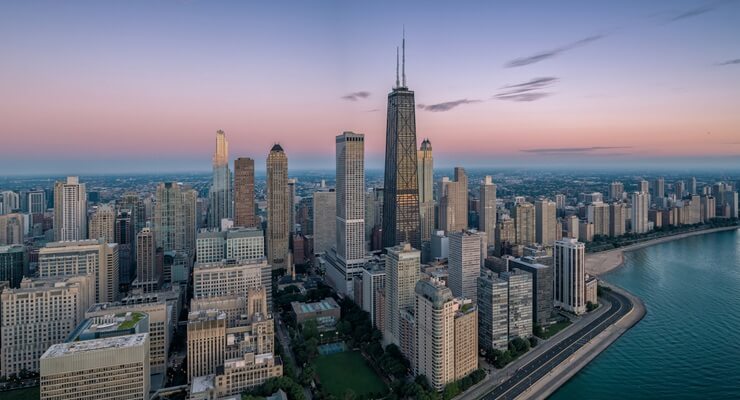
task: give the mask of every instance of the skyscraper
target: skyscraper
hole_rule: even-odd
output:
[[[648,208],[649,210],[648,194],[643,192],[633,192],[631,199],[632,204],[631,213],[631,231],[634,233],[646,233],[648,230]]]
[[[224,131],[218,130],[216,133],[216,148],[213,158],[213,178],[209,193],[209,211],[208,222],[210,227],[216,228],[220,227],[222,218],[231,218],[233,214],[231,179],[231,174],[228,162],[228,143]]]
[[[663,177],[659,177],[655,179],[653,186],[652,195],[655,199],[659,199],[665,197],[665,182]]]
[[[535,207],[530,203],[524,202],[516,205],[515,208],[515,216],[514,220],[515,224],[516,240],[516,244],[528,245],[536,242],[535,222]]]
[[[46,195],[45,191],[41,190],[35,190],[28,193],[28,212],[33,215],[36,214],[43,214],[47,208]]]
[[[588,205],[587,212],[587,221],[594,224],[594,235],[607,236],[609,235],[609,231],[610,217],[609,213],[610,209],[608,204],[601,202],[595,202]]]
[[[403,78],[399,83],[398,70],[398,59],[397,64],[396,85],[388,96],[384,181],[383,236],[383,247],[392,247],[402,242],[407,242],[417,249],[421,247],[418,172],[414,92],[409,90],[406,85],[405,72],[405,38],[403,44],[404,51]]]
[[[336,220],[337,208],[337,196],[335,191],[332,190],[328,191],[317,191],[313,193],[313,197],[312,208],[313,206],[312,230],[314,238],[314,253],[319,254],[327,252],[336,242],[336,232],[337,224]]]
[[[364,233],[365,189],[364,154],[364,135],[351,132],[345,132],[336,137],[336,236],[337,255],[348,265],[362,263],[364,258]]]
[[[433,165],[432,146],[429,139],[425,139],[422,143],[417,155],[418,161],[419,202],[420,211],[421,235],[422,246],[427,242],[427,246],[431,242],[431,238],[434,227],[434,210],[433,187]]]
[[[619,202],[616,202],[609,205],[609,236],[616,237],[624,235],[625,231],[626,208],[624,204]]]
[[[234,210],[235,208],[234,223],[234,227],[257,227],[257,218],[255,214],[254,167],[254,160],[250,158],[237,158],[234,162]]]
[[[156,201],[153,218],[154,232],[156,240],[156,247],[161,247],[164,252],[175,251],[187,253],[190,257],[194,255],[196,230],[196,208],[197,192],[178,183],[166,182],[158,185],[156,191]]]
[[[648,194],[649,192],[649,184],[647,180],[640,180],[638,183],[638,191],[642,193]]]
[[[450,181],[447,177],[442,178],[439,189],[440,191],[439,197],[440,201],[439,210],[439,221],[440,229],[450,232],[462,230],[468,228],[468,188],[467,177],[463,168],[459,167],[455,167],[454,172],[454,181]]]
[[[125,193],[118,203],[119,210],[128,210],[133,228],[132,227],[134,235],[146,226],[147,214],[147,210],[144,202],[138,194],[134,193]]]
[[[148,228],[143,228],[136,236],[137,275],[135,285],[141,288],[146,292],[150,292],[158,289],[161,281],[161,275],[157,268],[156,255],[156,236],[155,232]]]
[[[486,236],[486,242],[484,245],[487,247],[491,247],[495,246],[495,231],[497,215],[496,198],[496,186],[492,181],[491,176],[485,176],[485,177],[480,186],[480,206],[479,231],[485,232]]]
[[[449,275],[448,284],[454,296],[470,299],[476,302],[476,278],[480,275],[482,251],[485,249],[485,234],[474,231],[457,231],[449,233]]]
[[[556,241],[557,217],[556,203],[547,199],[540,199],[535,202],[535,232],[536,234],[535,241],[543,245],[548,246],[552,245]]]
[[[609,194],[609,198],[614,201],[622,200],[622,196],[624,192],[624,187],[623,183],[618,181],[615,181],[610,184]]]
[[[386,280],[385,285],[386,295],[384,344],[394,344],[399,345],[400,323],[399,318],[401,310],[406,310],[414,308],[414,289],[420,273],[420,252],[412,248],[410,244],[406,243],[387,249],[386,266]]]
[[[272,147],[267,159],[267,243],[268,261],[274,269],[287,268],[289,245],[289,221],[288,176],[288,159],[283,149],[278,143]]]
[[[580,314],[586,312],[585,289],[585,244],[569,238],[555,242],[554,252],[553,257],[554,261],[553,268],[554,292],[554,306],[563,308],[568,311]]]
[[[92,215],[89,222],[89,228],[88,230],[90,239],[101,239],[108,243],[116,243],[114,231],[115,225],[116,213],[113,207],[109,205],[100,205]]]
[[[86,188],[84,183],[79,183],[78,177],[70,176],[66,182],[56,182],[54,188],[54,237],[56,241],[82,240],[87,238],[87,197]]]

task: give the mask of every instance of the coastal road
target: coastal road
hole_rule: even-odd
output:
[[[608,327],[615,323],[632,310],[633,304],[629,299],[621,294],[611,291],[604,291],[604,298],[613,305],[609,310],[583,327],[568,336],[563,338],[559,343],[518,369],[511,377],[480,398],[486,400],[495,400],[514,399],[529,388],[533,384],[546,375],[557,366],[569,359],[575,352]]]

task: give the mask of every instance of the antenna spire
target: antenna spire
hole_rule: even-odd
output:
[[[399,78],[399,50],[398,46],[397,46],[396,73],[396,79],[395,86],[396,88],[400,87]]]
[[[405,63],[405,24],[403,27],[402,49],[402,87],[406,87]]]

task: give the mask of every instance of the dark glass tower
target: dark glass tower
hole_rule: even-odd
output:
[[[407,242],[417,249],[421,249],[417,149],[415,121],[415,107],[414,92],[409,90],[406,86],[405,71],[405,38],[403,44],[402,80],[399,84],[398,69],[398,53],[397,51],[396,85],[388,96],[384,188],[383,218],[382,223],[383,248],[391,247],[403,242]]]

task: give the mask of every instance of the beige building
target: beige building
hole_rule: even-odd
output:
[[[454,172],[454,181],[450,181],[448,177],[443,177],[439,187],[439,227],[447,232],[463,230],[468,227],[468,180],[464,168],[460,167],[455,167]]]
[[[84,183],[79,183],[78,177],[71,176],[64,182],[56,182],[54,188],[54,220],[53,224],[54,234],[54,240],[59,241],[73,241],[87,239],[87,195],[86,188]]]
[[[313,215],[312,228],[314,240],[314,254],[320,254],[325,253],[331,249],[335,244],[336,240],[336,225],[337,196],[335,191],[317,191],[313,193]]]
[[[234,327],[249,319],[249,316],[256,314],[266,315],[268,314],[266,293],[262,286],[248,288],[246,295],[230,295],[215,297],[203,297],[190,299],[190,312],[216,309],[226,314],[227,327]]]
[[[102,240],[107,243],[116,243],[114,231],[115,227],[116,211],[111,205],[100,205],[91,216],[89,221],[88,234],[90,239]]]
[[[532,244],[536,242],[535,218],[536,214],[534,205],[526,202],[522,202],[517,204],[516,203],[514,217],[516,236],[516,244],[527,245]]]
[[[385,291],[386,295],[384,340],[386,344],[392,343],[398,345],[400,328],[399,317],[399,311],[406,309],[414,309],[414,289],[420,274],[420,252],[407,243],[404,243],[387,249],[385,265],[386,271]]]
[[[485,244],[486,238],[485,233],[474,231],[457,231],[449,234],[449,258],[448,256],[449,273],[448,284],[454,296],[471,299],[475,303],[477,290],[476,280],[480,273],[481,266],[486,251]]]
[[[536,227],[535,225],[536,236],[535,241],[545,246],[550,246],[555,242],[557,234],[557,214],[556,203],[548,199],[540,199],[535,202]]]
[[[119,260],[118,245],[114,243],[107,243],[92,239],[88,240],[67,241],[50,243],[45,247],[39,250],[38,275],[42,277],[55,277],[77,275],[90,275],[95,283],[95,302],[109,302],[116,301],[119,296]]]
[[[272,300],[271,269],[265,258],[253,260],[233,260],[229,259],[214,263],[196,263],[193,269],[193,298],[214,297],[219,297],[232,295],[243,296],[247,294],[250,289],[261,286],[265,288],[268,307],[270,309]]]
[[[231,399],[230,395],[239,398],[240,393],[258,386],[273,377],[279,377],[283,375],[283,367],[281,359],[271,354],[261,354],[247,353],[242,357],[225,361],[223,368],[223,373],[196,377],[192,381],[189,400]]]
[[[225,231],[202,231],[197,234],[196,245],[197,262],[202,263],[206,263],[219,262],[225,259],[246,260],[261,259],[265,257],[264,239],[264,235],[263,231],[257,228],[235,228]]]
[[[105,399],[128,400],[149,400],[150,381],[149,358],[149,333],[138,334],[57,344],[50,347],[42,356],[40,362],[40,372],[41,400]]]
[[[486,248],[491,247],[495,247],[495,233],[497,218],[497,211],[496,198],[497,194],[496,190],[496,186],[493,182],[491,176],[485,176],[480,186],[480,193],[479,230],[486,233],[486,240],[485,244]]]
[[[24,238],[24,218],[22,214],[14,213],[12,214],[0,215],[0,245],[6,245],[23,244]]]
[[[283,148],[278,144],[274,144],[267,158],[267,233],[266,231],[268,260],[273,269],[288,268],[288,245],[290,230],[289,222],[290,216],[288,192],[288,160]]]
[[[198,194],[195,190],[181,184],[172,182],[164,182],[157,186],[155,196],[156,200],[153,213],[153,229],[157,247],[161,247],[164,252],[173,251],[183,252],[192,256],[195,248],[196,230],[197,223],[196,219],[197,215],[196,206]]]
[[[415,288],[415,347],[413,365],[415,375],[426,375],[431,387],[440,391],[449,383],[464,377],[478,368],[478,353],[477,309],[471,301],[454,298],[451,290],[438,281],[419,281]]]
[[[63,342],[84,318],[84,312],[94,301],[94,284],[90,276],[81,275],[72,277],[37,279],[24,278],[21,283],[21,287],[17,289],[5,288],[0,296],[0,304],[2,315],[0,322],[0,372],[5,376],[18,373],[22,370],[39,371],[39,358],[51,345]]]
[[[609,236],[616,237],[624,235],[626,231],[625,227],[626,223],[626,208],[624,204],[620,202],[616,202],[609,205]]]
[[[585,283],[585,299],[586,303],[598,304],[597,295],[598,297],[598,281],[596,277],[591,276],[587,276]]]
[[[215,374],[218,366],[223,365],[226,345],[226,332],[227,322],[225,313],[217,310],[209,310],[207,311],[201,311],[191,312],[188,317],[187,334],[187,352],[188,374],[188,382],[191,382],[194,377],[212,374]]]
[[[594,235],[605,236],[609,236],[609,229],[610,217],[609,213],[610,209],[608,204],[598,201],[599,202],[594,202],[588,205],[587,210],[587,218],[588,222],[593,224],[594,228]]]

